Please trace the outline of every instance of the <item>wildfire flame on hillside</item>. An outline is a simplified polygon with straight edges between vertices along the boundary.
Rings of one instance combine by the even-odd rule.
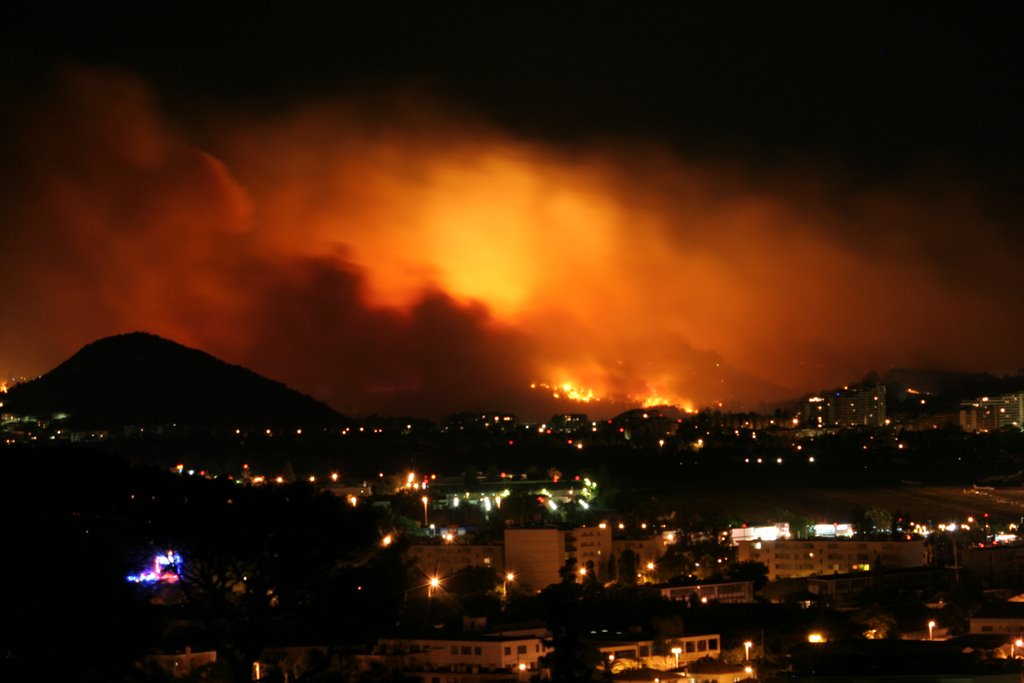
[[[601,393],[592,388],[578,386],[571,382],[563,382],[559,384],[553,384],[542,382],[534,382],[529,386],[534,390],[539,389],[549,392],[552,398],[566,400],[581,404],[598,403],[602,402],[628,405],[633,404],[646,408],[658,406],[671,406],[679,408],[685,412],[690,413],[697,412],[690,401],[675,396],[667,395],[652,388],[647,394],[607,394]]]

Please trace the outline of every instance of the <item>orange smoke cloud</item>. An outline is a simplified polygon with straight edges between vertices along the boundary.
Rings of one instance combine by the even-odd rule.
[[[69,71],[49,94],[25,101],[15,124],[20,142],[2,201],[7,237],[0,282],[9,295],[1,305],[0,370],[40,373],[95,337],[136,329],[152,331],[256,369],[349,411],[439,412],[482,407],[521,409],[531,382],[574,386],[604,397],[650,398],[698,407],[720,401],[751,405],[857,379],[870,370],[925,363],[975,370],[1017,370],[1022,323],[1006,317],[1020,245],[1000,243],[1002,230],[973,205],[973,193],[904,183],[898,188],[863,190],[815,176],[814,168],[792,168],[766,179],[746,176],[738,169],[700,167],[649,145],[598,144],[586,149],[536,144],[413,98],[396,97],[386,107],[341,103],[301,106],[270,118],[210,116],[188,134],[160,113],[147,86],[124,75],[80,69]]]

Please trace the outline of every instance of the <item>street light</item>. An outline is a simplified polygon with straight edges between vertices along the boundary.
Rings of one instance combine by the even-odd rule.
[[[434,592],[440,585],[440,579],[435,576],[430,577],[428,584],[428,597],[432,597]]]
[[[675,656],[675,668],[679,669],[679,657],[682,651],[681,647],[676,646],[671,649],[672,654]]]
[[[1019,638],[1011,644],[1010,658],[1015,658],[1016,656],[1015,652],[1023,647],[1024,647],[1024,639]]]
[[[929,634],[929,640],[933,640],[933,635],[936,624],[935,620],[931,620],[927,623]]]
[[[745,661],[749,661],[750,650],[753,644],[752,641],[744,641],[743,645],[745,650]]]
[[[507,601],[507,588],[509,583],[515,580],[515,574],[509,570],[504,577],[502,588],[502,595],[503,599]]]
[[[425,529],[428,525],[428,506],[429,498],[426,496],[422,496],[421,500],[423,504],[423,511],[424,517],[423,522],[423,526]]]

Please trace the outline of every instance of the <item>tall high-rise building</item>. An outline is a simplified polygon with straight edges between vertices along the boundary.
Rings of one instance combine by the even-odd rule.
[[[885,424],[886,414],[886,390],[884,384],[876,383],[872,385],[865,384],[849,387],[835,393],[836,407],[836,419],[839,427],[856,427],[861,426],[880,427]]]
[[[803,427],[823,429],[831,427],[849,428],[858,427],[880,427],[886,425],[886,390],[884,385],[879,383],[843,387],[827,394],[809,397],[802,402],[800,421]]]

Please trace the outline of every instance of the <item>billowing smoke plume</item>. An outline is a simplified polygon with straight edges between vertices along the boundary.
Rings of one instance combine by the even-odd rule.
[[[483,407],[522,410],[532,382],[574,392],[702,406],[723,401],[746,406],[850,381],[873,369],[922,363],[973,370],[1014,371],[1020,364],[1019,265],[1024,249],[948,180],[903,182],[898,188],[857,188],[825,176],[811,163],[755,177],[734,164],[710,168],[678,159],[654,146],[620,142],[558,148],[521,139],[410,95],[374,103],[307,103],[264,117],[204,112],[187,126],[162,113],[148,86],[125,74],[72,68],[43,93],[7,93],[13,107],[7,137],[16,141],[3,167],[0,326],[0,373],[42,373],[92,339],[133,329],[150,331],[255,369],[350,412],[410,412],[430,415]]]

